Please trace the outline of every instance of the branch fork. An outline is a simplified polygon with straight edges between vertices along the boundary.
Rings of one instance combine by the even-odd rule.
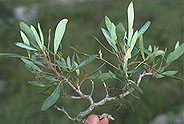
[[[113,101],[117,99],[117,97],[112,97],[109,95],[108,88],[104,80],[101,80],[103,84],[106,94],[104,98],[101,100],[95,103],[92,97],[95,88],[94,86],[95,82],[93,80],[89,80],[91,81],[91,91],[89,95],[83,94],[84,93],[80,90],[80,86],[79,85],[76,89],[68,79],[64,78],[65,82],[80,96],[67,96],[67,98],[72,99],[86,99],[88,100],[90,104],[88,108],[82,112],[79,113],[76,117],[72,118],[64,108],[59,108],[59,107],[55,105],[54,108],[56,108],[56,110],[63,112],[70,120],[82,123],[85,123],[85,121],[84,117],[91,113],[96,107],[101,106],[110,101]],[[153,74],[151,73],[146,73],[145,71],[141,74],[140,74],[138,79],[137,82],[135,82],[131,80],[129,80],[130,83],[134,83],[138,86],[140,85],[141,81],[144,76],[150,76]],[[133,92],[136,89],[132,88],[129,88],[131,89],[127,91],[120,94],[120,98],[122,99],[126,96]],[[110,119],[113,120],[112,116],[108,114],[106,114],[106,118],[107,116],[109,120]],[[59,74],[58,77],[62,78],[64,77]],[[51,68],[54,72],[55,71],[57,70],[53,70],[52,65]]]

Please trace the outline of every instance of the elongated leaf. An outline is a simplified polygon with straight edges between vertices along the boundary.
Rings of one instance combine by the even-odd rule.
[[[46,87],[47,86],[44,82],[38,81],[28,81],[29,84],[39,87]]]
[[[112,27],[110,32],[111,36],[111,37],[113,40],[114,41],[118,40],[117,39],[116,31],[116,27],[112,22]],[[115,43],[116,43],[116,42],[115,41]]]
[[[30,45],[30,43],[26,35],[21,31],[20,32],[21,36],[24,43],[28,45]]]
[[[118,39],[120,43],[123,43],[123,40],[125,36],[125,29],[122,23],[119,23],[116,27],[116,32]]]
[[[44,45],[44,38],[42,30],[40,24],[38,22],[38,28],[40,37],[42,44],[43,47]]]
[[[184,51],[184,43],[179,46],[172,52],[167,56],[167,61],[166,59],[167,63],[170,63],[174,61],[179,58],[179,57],[183,55]]]
[[[73,68],[76,66],[74,62],[75,60],[75,51],[72,56],[71,62],[72,64],[71,63],[72,67]]]
[[[68,56],[67,59],[67,66],[71,69],[72,68],[70,56]]]
[[[130,43],[130,51],[132,51],[136,43],[137,39],[137,35],[138,31],[137,30],[134,34],[134,35]]]
[[[26,35],[21,31],[20,32],[21,36],[24,43],[30,46],[30,43]],[[31,51],[27,50],[28,55],[30,58],[30,52]]]
[[[80,75],[80,71],[81,70],[77,69],[75,71],[78,77]],[[76,67],[78,67],[78,63],[74,61],[75,68]]]
[[[137,38],[138,38],[143,34],[144,34],[147,29],[148,29],[151,24],[150,20],[149,22],[148,20],[138,32],[138,34]]]
[[[30,27],[36,39],[36,41],[38,45],[40,48],[41,49],[43,50],[43,46],[41,42],[40,38],[35,28],[33,28],[35,27],[31,25]]]
[[[102,32],[106,39],[109,45],[113,48],[114,48],[115,51],[118,51],[116,45],[116,41],[112,39],[111,40],[111,35],[108,31],[103,28],[101,28]]]
[[[129,44],[132,38],[133,33],[133,29],[134,17],[134,10],[133,3],[131,2],[128,7],[128,44]]]
[[[110,78],[116,79],[117,78],[115,74],[109,70],[109,75],[112,77]]]
[[[39,48],[36,42],[36,39],[32,31],[29,26],[25,23],[24,22],[20,22],[20,29],[25,33],[28,38],[30,42],[34,47],[38,49]]]
[[[110,34],[112,40],[113,39],[114,41],[117,40],[116,31],[116,27],[110,20],[106,15],[105,18],[105,23],[108,30]]]
[[[55,104],[58,99],[59,99],[60,95],[61,88],[61,84],[59,84],[53,92],[43,103],[41,109],[43,111],[45,111],[49,108],[54,104]]]
[[[92,55],[88,57],[79,64],[80,65],[75,68],[76,69],[78,69],[90,63],[94,60],[95,60],[95,58],[99,55]]]
[[[155,58],[157,56],[164,55],[166,53],[162,50],[157,50],[159,51],[155,52]]]
[[[132,83],[130,84],[131,86],[132,87],[136,90],[143,94],[143,92],[140,87],[139,88],[136,84]]]
[[[115,41],[111,39],[111,35],[110,34],[106,29],[102,28],[101,29],[103,34],[108,42],[110,46],[114,47],[115,43]]]
[[[35,74],[37,73],[35,69],[32,68],[29,64],[25,64],[25,68],[32,73]]]
[[[125,106],[130,110],[134,112],[135,112],[134,108],[131,104],[130,102],[125,99],[123,99]]]
[[[127,50],[127,56],[129,60],[131,57],[131,52],[129,47]]]
[[[66,69],[67,69],[67,66],[65,61],[62,61],[56,60],[56,62],[61,68]]]
[[[112,30],[112,23],[108,17],[106,15],[105,17],[105,23],[107,28],[109,32]]]
[[[179,45],[179,42],[178,40],[175,46],[175,50]]]
[[[43,78],[46,80],[50,81],[51,82],[57,82],[57,80],[52,76],[45,75]]]
[[[95,74],[87,78],[92,79],[100,79],[101,81],[101,79],[105,80],[109,79],[113,79],[111,75],[109,74],[111,73],[103,73],[99,74]]]
[[[42,72],[40,68],[32,62],[26,59],[22,58],[22,61],[26,64],[27,64],[33,69],[39,72]]]
[[[148,49],[151,53],[152,51],[152,47],[153,46],[149,45]]]
[[[13,57],[18,58],[22,58],[24,57],[17,54],[9,53],[0,53],[0,57]]]
[[[17,46],[28,50],[36,51],[38,50],[28,45],[23,43],[18,42],[14,44]]]
[[[56,54],[62,39],[66,28],[66,25],[68,21],[68,19],[62,19],[58,24],[56,28],[54,40],[54,53]]]
[[[144,51],[144,47],[143,43],[144,45],[143,40],[143,35],[141,35],[139,39],[139,47],[141,54],[142,58],[145,59]]]
[[[133,27],[134,19],[134,11],[133,2],[131,2],[128,7],[128,25],[131,29]]]
[[[127,72],[132,74],[141,72],[144,68],[144,66],[140,66],[139,68],[131,70],[132,71],[129,71]]]
[[[166,71],[161,74],[158,74],[154,76],[157,78],[162,78],[166,76],[173,76],[179,71]]]

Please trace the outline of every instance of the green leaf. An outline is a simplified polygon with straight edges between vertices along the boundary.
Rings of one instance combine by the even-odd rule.
[[[146,33],[145,32],[149,27],[151,23],[150,21],[147,21],[143,26],[138,32],[138,34],[137,38],[139,38],[142,34]]]
[[[77,69],[75,71],[78,77],[80,75],[80,71],[81,70]],[[76,67],[78,67],[78,63],[74,61],[75,68]]]
[[[178,40],[175,46],[175,50],[178,46],[179,48],[179,42]]]
[[[118,40],[117,39],[116,31],[116,27],[112,22],[112,27],[110,32],[111,36],[111,37],[113,40],[114,41]],[[116,43],[116,42],[115,41],[115,43]]]
[[[56,61],[57,64],[63,69],[67,69],[67,66],[65,61],[63,61],[64,59],[62,57],[61,61],[57,60]],[[62,61],[62,59],[63,59],[63,60]]]
[[[41,38],[42,46],[44,46],[44,38],[42,30],[40,24],[38,22],[38,27],[40,38]]]
[[[141,54],[142,58],[145,59],[144,51],[144,47],[143,43],[144,45],[143,40],[143,35],[141,35],[139,39],[139,47]]]
[[[67,59],[67,65],[69,68],[70,70],[72,68],[71,63],[70,56],[68,56]]]
[[[129,94],[131,95],[137,99],[141,100],[140,99],[140,98],[132,93]]]
[[[71,62],[72,64],[71,63],[73,69],[74,67],[75,69],[75,65],[76,66],[74,62],[75,62],[75,51],[72,56]]]
[[[133,2],[131,2],[128,7],[128,25],[131,29],[133,27],[134,19],[134,11]]]
[[[38,49],[39,48],[36,42],[35,36],[34,35],[32,31],[29,26],[25,23],[24,22],[20,22],[20,29],[25,33],[28,38],[30,42],[34,47]]]
[[[24,63],[27,64],[33,69],[39,72],[42,72],[40,68],[32,62],[26,59],[22,58],[21,58]]]
[[[163,50],[159,50],[155,52],[155,57],[162,55],[166,54],[165,53]]]
[[[113,79],[111,75],[109,74],[111,73],[103,73],[99,74],[95,74],[87,78],[92,79],[98,79],[103,80],[101,79],[105,80],[109,79]]]
[[[24,57],[17,54],[9,53],[0,53],[0,57],[13,57],[18,58],[22,58]]]
[[[166,76],[173,76],[179,71],[166,71],[161,74],[158,74],[154,76],[157,78],[162,78]]]
[[[51,31],[53,30],[49,29],[48,36],[48,41],[49,45],[51,41]],[[48,47],[48,49],[49,49],[49,48]]]
[[[137,30],[134,34],[132,39],[130,43],[130,51],[132,51],[135,45],[136,44],[138,31]]]
[[[18,42],[14,44],[17,46],[28,50],[34,51],[36,51],[38,50],[28,45],[23,43]]]
[[[144,68],[144,66],[140,66],[139,68],[131,70],[132,71],[129,71],[127,72],[132,74],[141,72]]]
[[[139,52],[138,48],[134,47],[131,52],[131,56],[133,57],[137,55]],[[135,58],[135,60],[136,60],[136,59]]]
[[[131,83],[130,86],[134,88],[136,90],[143,94],[143,92],[140,87],[138,87],[135,83]]]
[[[108,30],[110,32],[112,28],[112,23],[108,17],[106,15],[105,17],[105,23]]]
[[[43,50],[43,46],[41,42],[40,38],[35,28],[31,25],[30,27],[36,39],[36,41],[40,48],[41,49]]]
[[[169,63],[173,62],[174,61],[179,58],[179,57],[183,55],[184,51],[184,43],[179,46],[172,52],[167,56],[167,58],[166,62]]]
[[[66,25],[68,21],[68,19],[62,19],[58,24],[56,28],[54,40],[54,53],[56,54],[62,39],[65,31],[66,29]]]
[[[116,27],[110,20],[107,16],[105,16],[105,20],[106,26],[110,34],[111,39],[113,39],[113,41],[117,40],[116,31]]]
[[[134,17],[134,10],[133,3],[131,2],[128,7],[128,44],[129,44],[132,38],[133,33],[133,29]]]
[[[155,53],[151,53],[153,54],[148,55],[146,59],[147,61],[146,60],[147,64],[152,65],[154,63],[155,57]]]
[[[26,35],[21,31],[20,32],[21,36],[24,43],[30,46],[30,43]],[[28,55],[30,58],[30,52],[31,51],[27,50]]]
[[[115,49],[113,50],[117,50],[116,43],[113,39],[111,39],[110,33],[108,31],[103,28],[101,28],[102,32],[106,39],[109,45],[113,48]]]
[[[95,58],[99,55],[92,55],[88,57],[79,64],[80,65],[76,67],[75,70],[80,68],[90,63],[94,60],[95,60]]]
[[[45,82],[38,81],[28,81],[29,84],[39,87],[44,87],[49,86],[44,83]]]
[[[43,78],[46,80],[50,81],[51,82],[57,82],[57,80],[52,76],[45,75]]]
[[[116,75],[109,70],[109,75],[112,77],[110,78],[116,79],[117,78]]]
[[[61,90],[61,84],[59,84],[53,92],[43,103],[41,109],[43,111],[45,111],[49,108],[54,104],[55,104],[58,99],[59,99]]]
[[[116,27],[116,32],[119,40],[122,41],[123,40],[125,36],[125,32],[126,32],[124,27],[122,23],[119,23]]]
[[[125,106],[130,110],[134,112],[135,112],[134,108],[133,107],[130,103],[130,102],[125,99],[123,99]]]
[[[148,49],[151,53],[152,51],[152,47],[153,46],[149,45]]]
[[[45,67],[45,63],[46,64],[43,60],[38,60],[32,56],[32,62],[43,67]]]
[[[24,43],[28,45],[30,45],[29,41],[26,35],[21,31],[20,32],[21,36]]]

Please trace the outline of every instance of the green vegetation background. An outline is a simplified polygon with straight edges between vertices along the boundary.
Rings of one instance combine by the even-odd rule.
[[[31,0],[23,1],[17,0],[14,2],[11,0],[7,0],[2,3],[12,11],[17,6],[23,5],[27,7],[31,7],[37,5],[40,7],[38,11],[38,18],[31,23],[36,26],[37,22],[40,22],[45,35],[46,36],[50,27],[54,30],[57,23],[63,18],[68,18],[69,21],[63,42],[64,55],[71,55],[71,49],[68,48],[69,44],[89,53],[97,53],[101,48],[104,53],[104,57],[109,57],[108,55],[92,37],[92,35],[95,35],[107,45],[105,40],[100,30],[101,27],[104,27],[104,18],[106,14],[116,25],[121,21],[126,27],[127,23],[127,14],[126,12],[129,1],[127,0],[120,0],[97,2],[77,2],[73,4],[54,4],[48,0]],[[0,93],[0,124],[72,124],[73,122],[69,121],[64,114],[57,111],[51,108],[47,112],[43,112],[40,110],[42,102],[46,98],[38,93],[42,90],[26,83],[28,81],[33,79],[33,76],[26,70],[21,62],[16,59],[2,58],[0,60],[0,81],[3,80],[4,88]],[[146,124],[153,120],[157,115],[168,112],[178,113],[184,104],[183,83],[179,81],[170,79],[160,79],[144,78],[141,87],[145,93],[143,94],[136,93],[141,99],[141,101],[130,96],[128,98],[135,108],[135,112],[131,112],[123,106],[120,110],[117,111],[118,106],[110,105],[95,109],[94,113],[98,113],[99,114],[105,112],[112,114],[115,118],[115,122],[110,122],[117,124]],[[166,2],[161,0],[157,1],[151,0],[137,0],[134,2],[135,12],[135,29],[139,29],[148,19],[152,22],[151,26],[144,36],[144,41],[146,45],[157,45],[163,48],[168,47],[169,51],[173,50],[176,41],[184,42],[184,9],[183,11],[184,2],[168,1]],[[26,54],[24,50],[16,47],[14,43],[21,40],[19,32],[19,26],[18,24],[19,20],[14,20],[11,24],[0,22],[0,52],[11,52],[15,53]],[[86,101],[81,102],[77,101],[71,101],[67,100],[65,101],[61,99],[59,104],[66,106],[66,109],[74,116],[86,107]],[[178,70],[179,72],[177,76],[183,77],[183,56],[169,67],[174,70]],[[103,97],[104,93],[101,82],[97,82],[96,87],[96,94],[98,100]],[[5,19],[5,22],[8,17],[8,15],[0,9],[1,10],[0,17]],[[94,68],[96,65],[92,65],[89,70]],[[116,82],[107,81],[107,83],[114,83]]]

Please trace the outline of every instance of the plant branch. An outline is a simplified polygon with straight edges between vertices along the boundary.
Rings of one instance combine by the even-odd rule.
[[[77,90],[72,84],[71,85],[69,81],[65,79],[68,84],[73,86],[70,86],[81,96],[68,96],[68,98],[73,99],[81,99],[83,98],[88,100],[90,104],[88,108],[82,112],[81,112],[74,118],[73,118],[68,114],[64,108],[60,108],[56,106],[54,106],[56,109],[62,112],[71,120],[78,122],[85,123],[85,121],[84,117],[91,113],[96,107],[101,106],[110,101],[118,100],[117,99],[117,97],[110,97],[110,95],[109,95],[107,86],[104,80],[102,80],[103,85],[106,93],[105,97],[101,100],[97,102],[94,102],[93,97],[92,99],[92,95],[94,91],[94,82],[93,80],[89,80],[91,81],[91,85],[92,85],[91,91],[89,95],[84,95],[80,90],[80,86]],[[140,85],[141,81],[144,76],[152,75],[152,73],[146,73],[145,71],[141,74],[140,74],[138,79],[136,83],[134,81],[130,80],[129,81],[129,82],[134,83],[138,86]],[[120,93],[120,98],[122,99],[126,96],[133,92],[135,90],[134,88],[130,88],[130,90],[126,91],[121,94]],[[55,69],[51,67],[52,70],[57,74],[58,74]],[[57,76],[60,77],[60,75]],[[64,77],[62,76],[61,76],[62,78]]]
[[[152,73],[147,73],[144,71],[143,73],[139,75],[139,77],[136,84],[134,81],[130,80],[127,81],[134,83],[138,86],[140,85],[141,81],[144,76],[149,76],[150,74],[150,76],[154,74]],[[120,98],[123,98],[131,93],[135,90],[134,88],[130,88],[129,90],[121,94],[120,93]]]
[[[81,89],[78,89],[68,80],[69,79],[59,73],[56,68],[52,66],[52,65],[49,61],[45,62],[47,63],[49,69],[51,69],[57,76],[58,77],[63,79],[64,81],[65,82],[77,93],[83,98],[87,97],[86,96],[86,95],[83,94],[80,90]]]

